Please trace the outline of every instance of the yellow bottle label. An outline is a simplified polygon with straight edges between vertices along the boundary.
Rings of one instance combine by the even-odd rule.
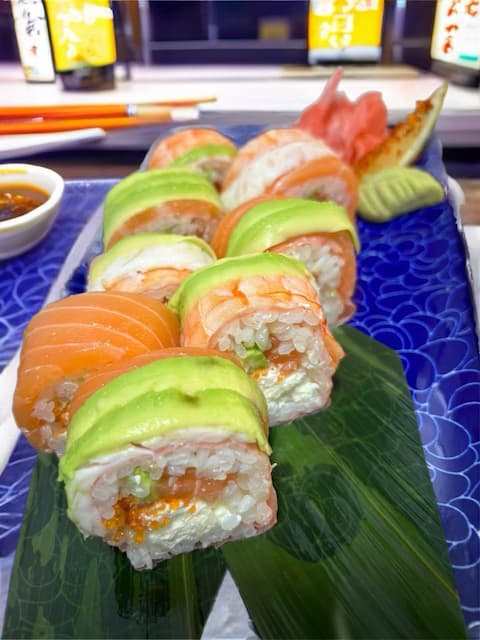
[[[376,47],[380,46],[383,11],[383,0],[311,0],[308,17],[308,43],[309,49],[340,49],[352,47]]]
[[[79,67],[90,66],[102,66],[112,64],[116,61],[115,41],[112,10],[110,6],[109,0],[46,0],[46,6],[56,70],[59,72],[72,70]]]

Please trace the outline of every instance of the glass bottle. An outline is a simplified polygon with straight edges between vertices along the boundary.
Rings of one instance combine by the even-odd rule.
[[[41,0],[11,0],[11,4],[17,44],[22,68],[27,82],[55,82],[55,71],[53,63],[48,30],[44,7]]]
[[[92,90],[113,89],[115,85],[114,66],[116,58],[115,36],[112,7],[109,0],[44,0],[45,4],[55,68],[66,90]]]

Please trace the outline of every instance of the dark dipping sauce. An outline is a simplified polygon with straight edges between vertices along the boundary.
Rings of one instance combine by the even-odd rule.
[[[49,193],[34,185],[24,184],[4,184],[0,185],[0,222],[16,218],[29,212],[47,201],[49,197]]]

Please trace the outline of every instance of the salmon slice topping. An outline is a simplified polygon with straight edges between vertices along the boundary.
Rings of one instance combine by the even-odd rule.
[[[355,214],[358,201],[358,181],[353,169],[338,157],[332,155],[314,159],[279,176],[266,188],[269,194],[280,194],[286,197],[308,198],[320,201],[333,201],[344,207],[347,211],[351,220],[355,222]]]
[[[276,147],[295,142],[304,141],[312,141],[313,137],[306,131],[299,128],[278,128],[267,130],[249,141],[239,150],[232,162],[222,184],[222,190],[228,188],[236,178],[240,176],[246,166],[257,157],[270,150]]]
[[[32,444],[39,449],[50,449],[42,430],[44,426],[56,433],[64,430],[69,418],[69,404],[76,387],[96,369],[116,361],[129,358],[156,349],[178,345],[180,329],[176,315],[160,302],[139,294],[100,292],[89,292],[69,297],[49,305],[34,316],[25,330],[18,373],[18,379],[13,398],[13,413],[18,426],[27,436]]]
[[[222,213],[216,203],[200,200],[178,199],[164,202],[139,212],[134,213],[119,227],[115,230],[105,243],[107,249],[114,245],[119,239],[140,231],[152,231],[182,233],[182,219],[192,219],[204,231],[193,234],[209,240]]]

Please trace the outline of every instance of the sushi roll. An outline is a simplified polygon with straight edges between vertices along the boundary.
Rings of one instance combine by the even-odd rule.
[[[183,282],[169,301],[169,306],[179,314],[181,329],[181,345],[212,348],[237,355],[248,373],[257,381],[267,400],[271,425],[287,422],[325,407],[329,402],[333,375],[344,351],[330,333],[312,276],[302,262],[273,252],[222,259],[212,265],[196,271]]]
[[[221,220],[212,240],[212,245],[218,257],[231,257],[268,251],[290,256],[303,262],[314,277],[321,303],[329,325],[335,326],[348,320],[354,314],[355,306],[352,301],[356,280],[356,258],[355,251],[359,249],[359,243],[355,227],[344,208],[332,202],[319,202],[310,200],[278,197],[274,200],[266,196],[250,201],[231,211]]]
[[[245,168],[249,164],[257,157],[261,155],[267,151],[279,146],[295,142],[308,141],[312,141],[312,135],[300,128],[294,127],[284,127],[282,128],[268,129],[247,141],[238,151],[227,172],[222,185],[222,190],[226,190],[236,179]]]
[[[147,231],[197,236],[209,241],[222,214],[222,206],[218,193],[210,182],[196,171],[185,168],[167,168],[135,172],[119,182],[107,194],[104,205],[103,216],[103,240],[105,248],[109,248],[122,237],[135,233]]]
[[[26,328],[21,349],[17,380],[13,401],[13,415],[18,426],[35,448],[45,452],[53,451],[61,455],[64,448],[66,429],[70,418],[69,408],[71,399],[79,385],[95,370],[111,362],[130,358],[145,352],[179,345],[179,326],[175,315],[164,305],[158,301],[139,294],[100,292],[87,292],[65,298],[46,306],[32,318]]]
[[[185,167],[199,171],[203,175],[219,188],[238,149],[233,141],[214,129],[208,128],[184,128],[176,131],[171,134],[156,141],[151,147],[144,161],[144,168],[148,169],[168,167]]]
[[[109,249],[94,258],[90,263],[87,279],[87,289],[91,291],[122,291],[142,293],[166,302],[184,278],[197,269],[212,263],[217,258],[209,245],[198,237],[155,233],[139,233],[122,238]]]
[[[276,524],[276,496],[272,485],[267,411],[264,398],[253,380],[237,365],[214,352],[194,350],[168,350],[154,354],[151,363],[127,361],[123,372],[104,383],[86,398],[73,415],[69,427],[65,454],[60,460],[60,477],[65,483],[69,516],[85,536],[96,536],[125,552],[135,569],[149,569],[159,562],[182,553],[260,534]]]
[[[358,199],[358,183],[353,169],[322,141],[301,130],[295,129],[277,129],[264,132],[248,143],[244,149],[240,149],[224,182],[222,193],[222,200],[227,211],[232,209],[249,200],[265,193],[318,200],[330,200],[338,203],[347,210],[353,221]]]

